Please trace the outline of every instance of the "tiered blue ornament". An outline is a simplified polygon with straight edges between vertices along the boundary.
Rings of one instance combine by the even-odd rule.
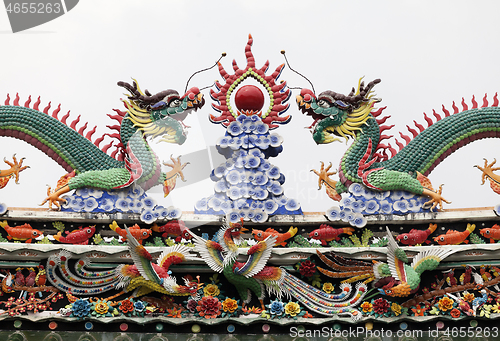
[[[258,115],[247,116],[241,115],[227,127],[225,136],[217,140],[217,150],[228,159],[212,171],[211,177],[215,184],[215,195],[199,200],[195,205],[195,214],[207,214],[226,215],[229,221],[234,222],[238,221],[242,218],[256,222],[265,222],[269,215],[284,214],[303,214],[300,205],[295,199],[287,198],[284,194],[283,185],[285,178],[278,167],[270,163],[268,159],[277,156],[282,150],[282,137],[276,133],[270,133],[267,125],[263,123]]]

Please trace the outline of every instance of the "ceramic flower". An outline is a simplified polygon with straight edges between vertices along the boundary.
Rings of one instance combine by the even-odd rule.
[[[379,298],[373,302],[373,306],[374,312],[381,315],[387,312],[389,312],[388,311],[390,307],[388,301],[382,298]]]
[[[219,315],[221,314],[221,306],[222,308],[221,302],[215,297],[209,296],[205,296],[200,300],[198,302],[197,311],[201,317],[205,317],[206,319],[215,318]]]
[[[119,308],[122,312],[124,314],[130,313],[134,311],[134,303],[130,299],[126,299],[121,302]]]
[[[444,297],[438,301],[438,307],[440,310],[445,312],[452,309],[453,307],[453,300],[452,300],[448,297],[446,296]]]
[[[402,312],[402,307],[398,304],[394,302],[395,303],[392,303],[391,308],[392,312],[396,315],[394,316],[399,316]]]
[[[472,302],[474,300],[475,296],[473,293],[466,293],[463,295],[463,299],[467,302]]]
[[[204,293],[204,296],[212,296],[214,297],[219,295],[220,293],[220,291],[217,285],[213,284],[209,284],[203,289]]]
[[[189,299],[186,306],[188,310],[192,313],[195,313],[197,310],[198,302],[193,299]]]
[[[77,317],[79,318],[83,318],[89,315],[91,309],[91,305],[90,304],[87,300],[79,299],[73,303],[71,307],[72,311],[72,315]]]
[[[141,301],[140,300],[135,302],[134,303],[134,307],[136,311],[140,313],[144,311],[145,307],[145,304]]]
[[[360,307],[361,307],[364,313],[367,313],[372,312],[373,308],[373,305],[369,302],[363,302]]]
[[[292,317],[293,317],[297,316],[300,312],[300,307],[298,303],[294,302],[288,302],[285,306],[285,314],[289,315]]]
[[[454,308],[454,310],[453,308],[450,312],[450,314],[453,318],[457,318],[460,317],[461,313],[459,309]]]
[[[115,309],[109,305],[108,301],[104,300],[98,300],[92,304],[92,309],[94,310],[91,314],[98,317],[102,317],[105,316],[109,313],[114,313]]]
[[[230,298],[226,298],[222,303],[222,307],[224,312],[230,313],[234,313],[237,309],[238,308],[238,304],[236,300]]]
[[[312,262],[310,260],[306,260],[300,264],[299,269],[300,274],[305,277],[312,277],[316,272],[316,265]]]
[[[271,315],[280,316],[283,314],[285,308],[282,302],[276,300],[274,301],[273,301],[268,305],[269,311]]]
[[[329,293],[333,292],[334,288],[333,284],[329,282],[323,284],[323,291],[329,294]]]

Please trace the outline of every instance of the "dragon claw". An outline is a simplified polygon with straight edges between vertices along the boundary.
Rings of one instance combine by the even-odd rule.
[[[431,213],[435,208],[439,206],[439,211],[443,211],[443,202],[450,204],[452,202],[443,198],[441,194],[442,194],[442,190],[443,184],[441,184],[438,191],[436,192],[430,190],[426,188],[424,188],[424,190],[423,194],[428,196],[432,198],[422,206],[425,208],[430,208]]]
[[[165,162],[163,164],[172,168],[166,175],[166,179],[164,182],[164,195],[165,197],[175,188],[177,176],[184,182],[186,181],[184,177],[183,170],[185,166],[189,164],[189,161],[183,164],[180,160],[181,156],[178,156],[176,160],[172,155],[170,157],[171,163]]]
[[[10,169],[0,171],[0,179],[3,178],[7,179],[7,182],[13,175],[15,178],[15,183],[19,185],[19,173],[24,170],[31,167],[27,166],[22,166],[23,162],[25,158],[24,157],[19,160],[19,163],[16,157],[16,153],[12,157],[13,162],[11,162],[4,158],[4,162],[11,167],[10,168]],[[6,185],[6,181],[5,184],[0,188],[2,188]]]
[[[53,210],[52,205],[55,205],[55,210],[59,211],[60,209],[61,211],[61,203],[66,203],[67,201],[66,199],[62,198],[59,196],[69,191],[69,187],[68,186],[64,186],[60,188],[53,191],[49,185],[46,186],[48,186],[47,191],[47,196],[44,200],[39,206],[43,206],[46,203],[50,204],[49,205],[49,210]]]
[[[332,199],[336,201],[341,201],[341,196],[337,193],[335,189],[337,181],[330,178],[331,175],[337,174],[337,171],[330,171],[332,164],[331,162],[325,169],[323,161],[321,163],[320,170],[318,171],[312,168],[311,172],[314,172],[319,177],[318,181],[319,191],[324,184],[326,189],[328,196]]]

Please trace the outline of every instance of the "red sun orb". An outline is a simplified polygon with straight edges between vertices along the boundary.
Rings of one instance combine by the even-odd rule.
[[[262,108],[264,104],[264,96],[261,90],[257,86],[251,85],[245,85],[240,88],[236,93],[234,99],[237,109],[242,112],[251,111],[255,113],[259,112]]]

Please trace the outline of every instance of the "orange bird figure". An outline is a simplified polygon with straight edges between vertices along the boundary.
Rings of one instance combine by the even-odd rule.
[[[496,240],[500,240],[500,227],[497,223],[490,228],[485,228],[480,230],[480,233],[483,237],[488,238],[490,239],[490,243],[495,243]]]
[[[473,232],[475,228],[475,224],[467,224],[467,228],[465,231],[461,232],[453,230],[448,230],[446,234],[443,234],[436,237],[434,239],[438,244],[443,245],[457,245],[463,243],[461,242],[468,243],[467,237]]]
[[[129,228],[130,234],[136,239],[139,244],[142,244],[142,241],[150,237],[152,233],[152,229],[141,229],[136,223],[135,225]],[[121,229],[116,222],[117,221],[113,221],[109,226],[113,231],[117,233],[125,240],[127,240],[127,232],[125,229]]]
[[[254,239],[258,241],[264,241],[267,237],[271,236],[275,236],[277,237],[276,241],[274,245],[276,246],[280,245],[285,247],[287,243],[284,241],[295,236],[298,230],[296,227],[291,226],[288,232],[284,233],[280,233],[277,231],[271,228],[269,228],[265,231],[253,229],[252,232]]]

